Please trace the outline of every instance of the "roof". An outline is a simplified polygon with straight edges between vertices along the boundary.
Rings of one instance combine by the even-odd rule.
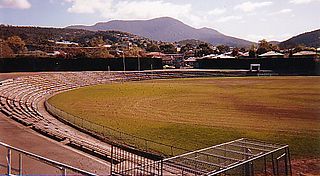
[[[204,58],[211,59],[235,59],[235,57],[226,55],[224,54],[219,55],[213,54],[210,55],[202,57]]]
[[[194,57],[191,57],[187,59],[186,58],[185,62],[196,62],[198,58]]]
[[[284,56],[284,54],[273,51],[269,51],[269,52],[259,55],[259,57],[264,57],[277,56]]]
[[[166,56],[166,55],[160,52],[151,52],[146,54],[148,56]]]
[[[249,57],[249,52],[244,52],[246,53],[240,52],[239,51],[239,55],[245,57]]]
[[[302,52],[298,52],[294,54],[292,55],[294,56],[305,56],[316,55],[317,53],[313,51],[300,51]]]
[[[62,41],[60,42],[56,42],[56,44],[69,45],[80,45],[78,43],[67,41]]]

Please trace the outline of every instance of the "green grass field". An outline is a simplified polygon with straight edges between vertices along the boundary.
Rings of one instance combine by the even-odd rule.
[[[192,150],[214,145],[243,137],[258,139],[290,145],[291,151],[295,157],[320,157],[320,77],[249,77],[245,78],[212,78],[190,79],[158,80],[101,85],[83,88],[60,94],[51,98],[49,103],[71,114],[82,117],[90,121],[114,128],[141,137],[167,144]]]

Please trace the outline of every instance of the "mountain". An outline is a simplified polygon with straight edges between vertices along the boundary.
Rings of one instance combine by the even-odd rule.
[[[281,43],[278,41],[270,41],[267,43],[274,45],[279,45]]]
[[[149,20],[139,20],[129,21],[117,20],[106,22],[101,22],[96,24],[92,26],[76,25],[67,27],[67,28],[80,29],[95,31],[113,30],[120,31],[128,32],[155,40],[160,41],[174,42],[188,39],[192,39],[201,40],[210,43],[214,45],[225,45],[241,47],[245,47],[250,46],[252,42],[225,35],[213,29],[209,28],[205,28],[197,29],[185,24],[178,20],[168,17],[162,17]]]
[[[291,38],[285,41],[280,43],[279,46],[283,48],[293,48],[299,45],[303,45],[307,47],[316,47],[316,48],[320,47],[320,29],[317,30],[301,34],[297,36]]]

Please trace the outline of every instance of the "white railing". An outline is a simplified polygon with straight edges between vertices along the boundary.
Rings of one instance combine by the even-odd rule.
[[[67,175],[67,171],[71,171],[73,173],[78,173],[76,174],[95,176],[96,174],[91,173],[72,166],[49,159],[32,153],[9,145],[2,142],[0,142],[0,148],[4,147],[7,151],[6,162],[7,160],[6,167],[7,172],[5,173],[0,173],[0,174],[15,175],[24,175],[23,170],[23,157],[27,157],[33,159],[49,166],[52,166],[56,168],[61,171],[61,175],[65,176]],[[13,173],[13,170],[12,165],[13,167],[12,158],[13,152],[17,152],[19,159],[18,169],[15,169],[17,173]]]

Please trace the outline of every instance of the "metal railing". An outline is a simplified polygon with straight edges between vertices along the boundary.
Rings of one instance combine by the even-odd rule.
[[[92,122],[80,117],[78,117],[63,111],[55,107],[46,101],[45,100],[45,105],[46,109],[50,114],[67,123],[75,127],[80,129],[85,130],[91,134],[107,141],[108,142],[133,149],[137,149],[137,150],[164,157],[170,157],[184,153],[189,152],[189,150],[165,144],[147,139],[130,134],[99,124]]]
[[[292,172],[289,148],[288,145],[273,144],[262,141],[244,138],[235,140],[221,144],[169,158],[153,161],[142,161],[133,168],[128,162],[116,163],[118,162],[112,162],[111,170],[113,175],[151,175],[155,176],[172,175],[217,176],[251,176],[258,175],[291,176]],[[131,158],[130,154],[113,147],[111,156],[117,161],[123,158]]]
[[[34,160],[55,168],[60,171],[63,176],[67,175],[68,170],[69,171],[74,174],[74,173],[78,174],[85,175],[95,176],[96,174],[91,173],[87,171],[62,163],[46,158],[18,148],[9,145],[2,142],[0,142],[0,147],[4,147],[7,151],[6,160],[7,161],[6,165],[7,175],[23,175],[27,174],[23,172],[23,158],[26,157],[30,158]],[[19,158],[18,161],[18,169],[13,169],[13,165],[12,158],[13,152],[17,152]],[[4,174],[2,173],[0,173],[0,174]]]

